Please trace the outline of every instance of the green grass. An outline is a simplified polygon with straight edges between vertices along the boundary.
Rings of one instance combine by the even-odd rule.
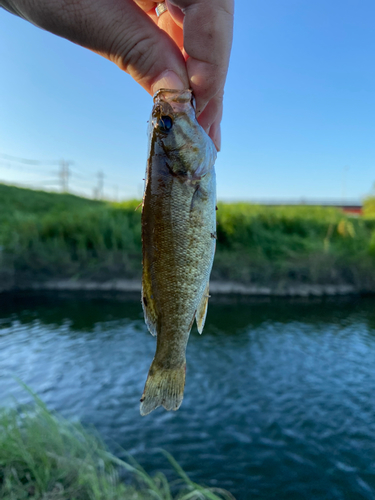
[[[141,275],[141,236],[140,211],[135,211],[139,201],[131,201],[117,204],[94,201],[67,194],[47,193],[0,185],[0,243],[4,248],[0,268],[12,270],[14,274],[22,279],[41,279],[66,277],[106,279],[110,276],[137,277]]]
[[[0,499],[5,500],[171,500],[209,500],[234,499],[230,493],[217,488],[207,488],[192,482],[171,456],[164,451],[179,479],[170,484],[162,473],[157,473],[152,477],[136,462],[130,456],[124,461],[110,453],[98,435],[93,431],[89,432],[79,423],[73,423],[48,410],[42,401],[34,395],[34,405],[0,410]]]
[[[364,213],[365,217],[370,218],[370,219],[375,218],[375,196],[371,196],[367,198],[366,198],[364,202]]]
[[[375,202],[373,197],[365,201],[364,217],[349,217],[338,209],[306,206],[284,207],[265,207],[246,203],[218,204],[217,221],[218,242],[212,277],[216,279],[232,280],[247,283],[274,285],[299,283],[352,284],[365,288],[375,288]],[[0,258],[0,274],[11,276],[15,282],[56,278],[108,280],[114,278],[141,278],[141,209],[135,210],[140,201],[117,203],[99,202],[68,195],[41,192],[0,185],[0,244],[3,248]]]
[[[52,210],[57,212],[61,210],[65,210],[80,209],[84,207],[99,207],[104,202],[92,200],[69,194],[62,194],[21,188],[8,185],[0,184],[0,199],[1,215],[11,215],[16,212],[42,214]]]
[[[213,277],[266,284],[294,283],[349,283],[370,286],[375,285],[375,262],[371,253],[371,240],[375,226],[375,220],[352,217],[335,208],[300,206],[290,207],[268,207],[252,205],[245,203],[219,204],[217,213],[218,221],[218,248],[213,273]]]

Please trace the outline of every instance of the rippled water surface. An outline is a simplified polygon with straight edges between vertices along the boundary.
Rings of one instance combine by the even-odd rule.
[[[230,301],[210,304],[206,328],[201,337],[194,328],[188,347],[185,397],[180,411],[167,413],[160,408],[146,417],[139,416],[139,401],[155,347],[155,339],[146,331],[139,300],[128,297],[85,297],[71,295],[0,297],[0,396],[2,404],[12,404],[12,396],[23,402],[29,399],[14,379],[16,375],[39,394],[49,407],[68,417],[79,417],[84,423],[94,424],[113,450],[118,444],[133,454],[149,472],[170,469],[157,449],[162,448],[172,453],[195,481],[227,488],[239,499],[275,499],[279,500],[320,499],[375,499],[375,298],[323,301]]]

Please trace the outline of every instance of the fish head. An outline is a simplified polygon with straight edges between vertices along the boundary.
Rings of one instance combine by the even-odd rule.
[[[181,177],[195,178],[204,175],[214,164],[217,155],[215,145],[197,121],[195,111],[195,100],[191,90],[179,90],[161,89],[154,95],[154,104],[150,124],[150,139],[159,146],[165,155],[170,169],[177,175]]]

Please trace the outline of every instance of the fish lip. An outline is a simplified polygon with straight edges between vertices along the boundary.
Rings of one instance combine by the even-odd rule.
[[[153,99],[154,103],[161,101],[178,103],[190,103],[193,107],[195,111],[196,105],[195,100],[192,89],[186,89],[182,90],[162,88],[160,89],[154,94]]]

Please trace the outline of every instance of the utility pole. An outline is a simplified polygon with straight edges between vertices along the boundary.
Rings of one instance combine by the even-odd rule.
[[[67,161],[62,159],[59,163],[60,165],[59,176],[60,180],[61,190],[63,192],[68,192],[69,190],[69,179],[70,173],[69,166],[73,164],[75,162],[71,161]]]
[[[100,200],[102,200],[104,195],[104,175],[103,171],[99,171],[97,175],[98,177],[98,183],[97,188],[94,189],[95,197],[96,198]]]

